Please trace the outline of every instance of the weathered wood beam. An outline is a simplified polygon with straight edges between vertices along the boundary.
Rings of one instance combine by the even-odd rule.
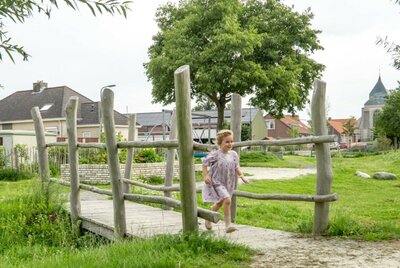
[[[178,146],[178,141],[174,140],[169,140],[167,141],[128,141],[118,142],[117,144],[118,148],[177,148]]]
[[[137,132],[136,125],[136,114],[130,114],[128,118],[128,141],[134,141],[136,137],[136,130]],[[128,148],[127,151],[125,165],[124,174],[124,178],[126,179],[130,179],[132,167],[133,153],[133,148]],[[129,193],[129,184],[127,183],[123,183],[123,192],[125,193]]]
[[[137,186],[147,189],[155,191],[172,192],[176,192],[180,191],[180,186],[169,186],[155,185],[151,185],[147,184],[137,181],[132,180],[122,179],[123,182]],[[202,191],[202,188],[199,188],[195,190],[198,193]]]
[[[325,143],[317,143],[315,148],[317,167],[317,172],[316,195],[326,195],[330,194],[333,177],[332,172],[332,165],[329,144]],[[314,134],[320,136],[328,134],[325,104],[326,88],[326,83],[317,79],[314,83],[314,88],[311,105],[311,115]],[[329,202],[319,202],[315,203],[314,216],[313,233],[314,237],[324,234],[328,228],[329,216]]]
[[[107,149],[106,144],[102,143],[77,143],[77,146],[80,148],[92,148],[103,149]]]
[[[258,140],[238,142],[234,142],[233,148],[245,147],[250,146],[279,146],[290,145],[309,144],[313,143],[317,144],[326,143],[337,141],[336,135],[323,135],[319,136],[312,136],[296,138],[276,140]],[[194,141],[194,149],[198,151],[210,151],[218,148],[217,145],[201,144]]]
[[[38,107],[33,107],[31,110],[31,115],[33,119],[37,145],[38,154],[39,162],[39,169],[41,181],[41,186],[42,190],[44,190],[49,180],[50,176],[50,172],[48,158],[48,150],[46,146],[45,135],[45,131],[43,121]]]
[[[47,142],[46,147],[66,147],[68,146],[68,142],[54,142],[52,143],[48,143]]]
[[[233,139],[234,143],[237,143],[241,141],[241,129],[242,123],[241,125],[242,111],[242,97],[238,94],[234,93],[233,95],[232,93],[232,98],[231,105],[232,103],[231,114],[231,130],[233,133]],[[237,204],[237,200],[236,196],[232,196],[231,201],[231,221],[235,223],[236,216]],[[235,177],[234,186],[234,190],[238,189],[237,188],[238,182],[238,177],[236,173]],[[234,149],[238,155],[238,156],[240,160],[240,147],[237,147]]]
[[[109,196],[112,196],[112,192],[111,190],[101,189],[97,187],[84,184],[80,184],[79,187],[80,189],[85,190],[92,192]],[[68,181],[60,179],[50,178],[50,182],[52,182],[57,183],[61,185],[70,187],[71,185],[72,184]]]
[[[120,170],[118,151],[116,139],[114,115],[114,92],[108,88],[103,88],[101,95],[101,109],[103,117],[104,131],[106,140],[108,164],[112,186],[113,200],[114,224],[115,236],[117,240],[124,238],[127,230],[126,225],[125,209]]]
[[[243,197],[254,199],[265,200],[277,200],[294,201],[319,202],[329,202],[338,200],[338,196],[334,193],[325,195],[311,195],[289,194],[257,194],[244,191],[234,190],[233,194],[234,196]]]
[[[177,134],[179,138],[179,158],[181,195],[182,209],[182,217],[183,233],[195,231],[198,229],[197,214],[197,201],[195,179],[193,140],[192,128],[191,109],[190,74],[189,65],[185,65],[178,68],[174,73],[175,95],[176,103],[177,125]]]
[[[182,207],[181,202],[178,201],[172,198],[161,196],[139,195],[141,194],[124,194],[124,198],[127,200],[138,202],[145,202],[156,203],[164,205],[175,208],[177,208],[181,209]],[[204,219],[216,223],[220,220],[221,216],[218,212],[213,211],[201,208],[197,208],[197,213],[196,218],[197,220],[197,216]]]
[[[79,217],[81,213],[80,195],[79,186],[79,158],[77,144],[77,113],[79,98],[76,96],[72,96],[67,104],[65,109],[66,113],[66,122],[68,141],[68,154],[69,160],[70,180],[71,186],[70,201],[71,219],[77,235],[80,232],[78,227],[79,221]]]
[[[166,167],[165,176],[165,180],[164,185],[167,187],[171,187],[173,183],[174,171],[175,154],[176,150],[175,148],[168,148],[167,154]],[[174,140],[177,138],[176,115],[176,110],[173,110],[171,117],[171,124],[170,129],[169,140]],[[171,198],[173,194],[169,191],[165,191],[163,196]],[[164,205],[163,209],[168,210],[172,208],[165,206]]]

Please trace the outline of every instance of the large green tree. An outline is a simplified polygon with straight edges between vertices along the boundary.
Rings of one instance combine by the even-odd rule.
[[[175,5],[169,3],[159,8],[155,17],[160,30],[153,38],[153,44],[148,51],[150,61],[144,64],[148,78],[153,84],[152,94],[154,102],[168,104],[175,101],[173,75],[175,69],[184,64],[189,64],[191,69],[191,83],[192,97],[202,100],[207,98],[214,103],[218,111],[218,129],[222,128],[225,106],[230,100],[233,92],[241,95],[254,94],[250,100],[251,104],[265,110],[273,115],[282,116],[284,111],[293,113],[298,109],[304,108],[313,80],[319,76],[324,67],[309,57],[314,52],[322,48],[317,38],[318,31],[310,28],[310,22],[313,16],[309,9],[301,14],[277,0],[262,1],[258,0],[187,0]]]
[[[376,117],[375,120],[374,130],[374,134],[380,136],[384,136],[391,139],[393,142],[396,150],[398,146],[398,140],[400,136],[400,84],[397,89],[390,91],[390,93],[387,97],[387,101],[382,110]]]
[[[126,17],[126,13],[129,8],[129,3],[132,1],[106,0],[59,0],[61,1],[53,0],[0,0],[0,61],[4,60],[4,55],[8,55],[10,59],[14,62],[14,54],[18,54],[22,56],[24,61],[28,59],[29,55],[21,45],[13,44],[8,34],[5,29],[5,22],[10,20],[16,23],[23,23],[36,12],[44,14],[50,18],[52,8],[59,8],[59,2],[63,2],[72,9],[77,10],[79,6],[79,4],[87,6],[91,11],[93,15],[105,13],[113,14],[118,13]]]

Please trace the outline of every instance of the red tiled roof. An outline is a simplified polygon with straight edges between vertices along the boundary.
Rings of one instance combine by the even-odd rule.
[[[344,131],[343,124],[347,123],[349,120],[353,120],[355,125],[356,122],[354,121],[356,121],[355,118],[349,118],[347,119],[332,119],[328,121],[328,124],[333,128],[339,133],[342,134]]]
[[[292,128],[292,126],[296,126],[298,129],[300,134],[311,134],[311,132],[310,128],[306,126],[303,122],[301,122],[299,118],[296,116],[285,115],[284,117],[279,120],[288,126],[288,127]]]

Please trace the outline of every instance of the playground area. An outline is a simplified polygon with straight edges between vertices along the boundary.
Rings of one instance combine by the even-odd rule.
[[[238,231],[226,235],[224,224],[221,222],[213,225],[213,232],[215,236],[224,238],[232,242],[248,246],[258,250],[251,267],[375,267],[398,267],[400,258],[400,241],[358,241],[347,239],[320,237],[316,239],[293,233],[244,225],[237,225]],[[134,210],[142,212],[136,216],[144,217],[140,219],[134,216],[136,224],[128,224],[128,229],[143,237],[160,233],[178,233],[182,227],[180,213],[140,205]],[[101,203],[104,208],[106,203],[111,208],[113,203],[102,195],[84,191],[81,194],[81,202],[85,204],[82,213],[93,217],[95,213],[93,209]],[[110,209],[109,214],[99,213],[105,220],[104,225],[109,221],[112,225],[112,214]],[[205,232],[204,221],[199,218],[199,229]],[[148,224],[149,220],[153,222],[151,229]]]

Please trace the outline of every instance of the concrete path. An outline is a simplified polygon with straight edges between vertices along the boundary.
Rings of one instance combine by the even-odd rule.
[[[241,167],[242,172],[247,173],[252,175],[247,175],[246,177],[251,180],[266,179],[291,179],[301,175],[312,174],[316,174],[316,168],[277,168],[255,167]]]

